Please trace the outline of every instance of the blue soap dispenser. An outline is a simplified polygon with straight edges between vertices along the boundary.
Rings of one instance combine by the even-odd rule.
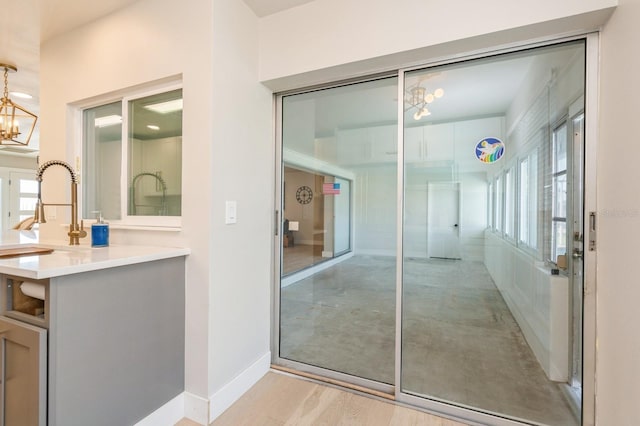
[[[104,222],[103,218],[100,211],[95,211],[96,215],[96,223],[92,224],[91,229],[91,242],[92,247],[107,247],[109,244],[109,227],[108,223]]]

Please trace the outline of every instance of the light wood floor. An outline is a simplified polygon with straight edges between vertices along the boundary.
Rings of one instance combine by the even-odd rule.
[[[353,425],[379,426],[388,425],[465,426],[461,423],[441,418],[422,412],[324,385],[275,372],[269,372],[240,399],[211,424],[215,426],[266,425]],[[186,419],[179,422],[176,426],[194,426],[198,424]]]
[[[295,244],[295,245],[283,248],[283,275],[291,273],[305,268],[329,259],[322,258],[322,254],[323,246],[319,245],[315,245]]]

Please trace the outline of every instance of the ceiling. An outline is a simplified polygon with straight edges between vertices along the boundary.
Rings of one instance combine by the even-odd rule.
[[[138,1],[134,0],[101,0],[97,2],[84,0],[0,0],[3,12],[0,16],[0,61],[17,66],[18,72],[9,74],[9,90],[33,94],[32,100],[12,99],[18,104],[39,115],[39,52],[41,42],[88,23]],[[476,68],[472,80],[465,74],[464,65],[444,72],[422,71],[407,76],[406,87],[423,82],[430,91],[441,86],[445,91],[445,97],[429,106],[433,114],[427,121],[451,120],[457,117],[504,113],[528,66],[527,60],[514,60],[510,63],[497,61],[493,64],[489,60],[483,69]],[[363,99],[363,108],[350,108],[343,94],[332,99],[330,95],[324,100],[325,112],[319,119],[319,136],[332,133],[334,129],[354,127],[370,124],[365,122],[375,116],[375,121],[382,122],[396,120],[396,108],[398,95],[392,85],[382,83],[368,95],[382,98],[386,102],[374,102],[370,99]],[[319,0],[242,0],[260,17]],[[25,151],[34,153],[39,147],[38,125],[29,146]],[[345,108],[356,112],[347,123],[343,113]],[[481,79],[491,84],[469,86],[467,82]],[[385,105],[384,111],[369,111],[370,105]],[[414,111],[407,111],[408,122]],[[0,153],[10,150],[0,146]]]
[[[11,100],[39,116],[39,75],[40,47],[41,43],[56,36],[91,22],[139,0],[102,0],[98,1],[76,0],[0,0],[2,14],[0,14],[0,62],[16,66],[19,71],[9,74],[8,81],[9,91],[16,91],[30,94],[34,97],[29,100],[18,99],[10,95]],[[261,17],[309,2],[314,0],[244,0],[257,16]],[[0,147],[0,154],[13,154],[20,153],[35,156],[39,147],[39,126],[36,126],[32,139],[28,147]]]

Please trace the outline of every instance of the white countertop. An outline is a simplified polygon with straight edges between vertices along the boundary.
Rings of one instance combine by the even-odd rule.
[[[97,270],[175,257],[190,255],[190,248],[174,248],[170,247],[115,245],[107,247],[93,248],[89,246],[72,246],[57,242],[42,242],[21,238],[17,241],[13,241],[3,238],[0,249],[28,246],[46,247],[55,249],[52,253],[39,255],[26,255],[9,258],[0,258],[0,274],[9,274],[32,279],[41,279]]]

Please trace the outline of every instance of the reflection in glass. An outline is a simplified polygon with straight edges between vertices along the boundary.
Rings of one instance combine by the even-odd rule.
[[[285,166],[284,175],[283,237],[282,270],[284,276],[333,258],[350,250],[351,233],[350,228],[350,206],[351,202],[350,191],[351,181],[330,175],[314,173],[292,167]]]
[[[395,325],[395,282],[397,163],[397,78],[383,79],[282,97],[282,151],[283,155],[281,279],[280,302],[280,358],[384,383],[394,383]]]
[[[182,120],[182,90],[180,89],[129,101],[129,179],[128,214],[132,216],[181,216]]]
[[[442,87],[446,95],[429,106],[429,115],[416,118],[411,107],[404,113],[405,175],[404,202],[401,392],[494,414],[544,424],[568,426],[581,424],[579,398],[571,401],[565,397],[573,384],[571,362],[581,359],[581,348],[572,345],[567,331],[582,318],[572,315],[568,295],[572,277],[566,262],[548,263],[569,250],[567,214],[572,208],[567,193],[571,184],[567,168],[571,153],[566,140],[566,125],[555,138],[549,130],[558,117],[567,117],[569,108],[579,110],[584,88],[584,43],[578,42],[405,73],[405,105],[415,103],[411,94],[416,86],[428,91]],[[505,143],[505,154],[496,162],[477,161],[474,147],[490,136]],[[449,196],[433,199],[433,188],[450,189]],[[460,246],[455,256],[447,247]]]
[[[122,114],[121,101],[83,110],[83,174],[82,178],[83,206],[82,218],[94,218],[94,211],[101,211],[104,218],[109,219],[121,219],[120,181],[121,173],[122,147]]]

